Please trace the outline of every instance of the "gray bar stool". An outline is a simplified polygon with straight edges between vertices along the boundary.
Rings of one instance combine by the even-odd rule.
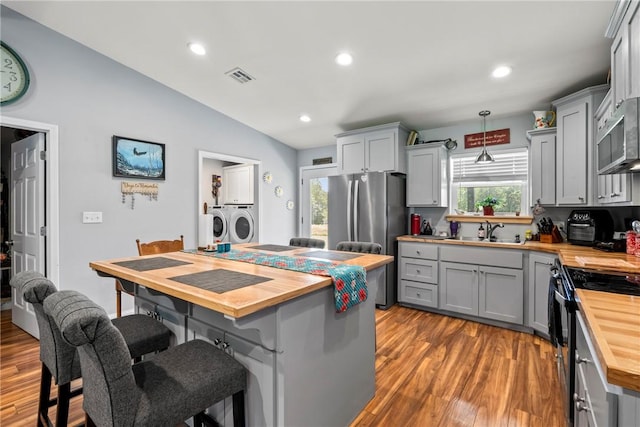
[[[47,297],[58,292],[53,283],[38,272],[26,271],[14,276],[10,283],[17,291],[22,293],[24,300],[32,304],[36,315],[40,336],[40,357],[42,364],[37,426],[52,425],[47,412],[50,406],[57,405],[56,426],[66,426],[70,399],[82,393],[82,386],[71,391],[71,382],[81,377],[80,362],[76,348],[66,343],[62,337],[58,328],[50,317],[43,311],[43,303]],[[171,331],[164,325],[151,317],[138,314],[123,317],[113,320],[114,326],[120,330],[125,339],[130,363],[132,359],[140,359],[143,355],[167,349],[170,345]],[[58,386],[58,397],[50,400],[50,393],[52,378]]]
[[[47,297],[44,303],[44,310],[55,322],[61,332],[62,337],[71,345],[77,347],[82,367],[84,394],[83,407],[87,415],[86,424],[104,426],[169,426],[178,424],[193,416],[195,426],[200,426],[203,420],[211,418],[203,412],[207,408],[229,396],[233,396],[233,414],[235,426],[244,426],[244,391],[246,387],[246,369],[227,353],[202,340],[192,340],[169,349],[139,363],[131,365],[126,343],[118,329],[114,327],[104,310],[81,293],[74,291],[60,291]]]
[[[324,249],[325,245],[324,241],[319,239],[302,237],[295,237],[290,239],[289,246],[303,247],[314,248]]]
[[[352,252],[361,253],[382,254],[382,247],[379,243],[366,242],[342,241],[337,244],[336,250],[341,251],[345,251]]]

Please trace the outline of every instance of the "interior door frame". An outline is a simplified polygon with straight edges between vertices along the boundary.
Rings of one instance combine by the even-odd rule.
[[[27,120],[0,115],[0,126],[4,126],[40,132],[45,134],[46,159],[45,174],[45,218],[47,230],[45,249],[45,261],[46,275],[58,288],[59,278],[59,184],[59,131],[57,125]]]
[[[301,237],[309,237],[311,233],[306,231],[303,226],[303,209],[306,209],[303,205],[305,188],[303,185],[303,181],[305,172],[314,172],[323,170],[327,170],[326,174],[319,173],[319,174],[306,178],[328,177],[329,176],[338,175],[338,167],[337,163],[330,163],[311,166],[304,166],[299,168],[299,176],[298,215],[298,227],[297,234]]]

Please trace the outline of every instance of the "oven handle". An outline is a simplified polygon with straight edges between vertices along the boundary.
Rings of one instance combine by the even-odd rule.
[[[563,296],[557,289],[555,292],[556,300],[560,300],[566,303],[567,301],[568,303],[568,299]]]

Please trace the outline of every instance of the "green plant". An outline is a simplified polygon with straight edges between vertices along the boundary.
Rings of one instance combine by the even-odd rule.
[[[495,207],[501,204],[500,203],[495,197],[487,197],[477,202],[476,203],[476,207]]]

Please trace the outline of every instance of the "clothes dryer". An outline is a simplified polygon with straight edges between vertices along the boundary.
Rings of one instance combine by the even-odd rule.
[[[245,243],[257,241],[257,236],[255,214],[253,205],[236,205],[232,206],[224,206],[230,208],[231,208],[229,223],[229,238],[231,243]]]
[[[230,217],[233,210],[226,206],[213,206],[208,208],[208,214],[213,217],[212,223],[213,242],[221,241],[222,242],[229,242],[229,231]]]

